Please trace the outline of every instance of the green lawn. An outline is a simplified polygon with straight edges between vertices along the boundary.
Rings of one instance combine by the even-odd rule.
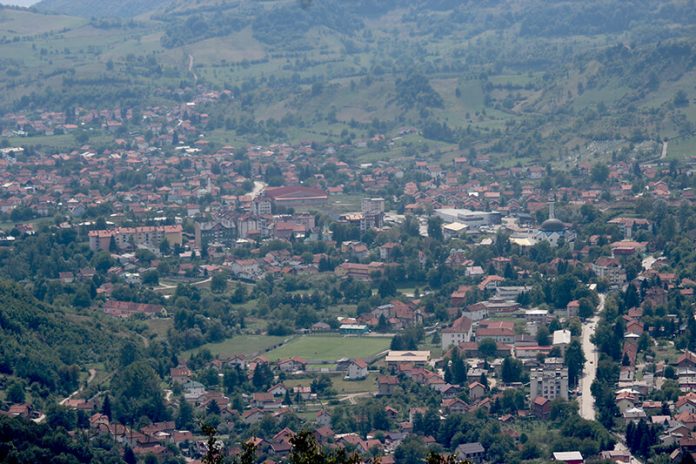
[[[304,336],[295,339],[279,348],[271,351],[267,355],[270,360],[282,359],[297,356],[301,357],[308,361],[334,361],[342,358],[371,357],[389,348],[391,338],[385,337],[362,337],[322,336]]]
[[[188,358],[193,354],[203,349],[209,349],[214,356],[227,357],[237,354],[242,354],[249,355],[257,353],[262,353],[267,349],[273,346],[281,343],[290,337],[259,335],[240,335],[222,342],[206,344],[198,348],[184,352],[184,357]]]

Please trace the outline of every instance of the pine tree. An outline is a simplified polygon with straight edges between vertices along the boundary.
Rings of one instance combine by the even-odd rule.
[[[134,453],[132,449],[128,446],[127,445],[124,451],[123,460],[124,460],[126,464],[137,464],[137,458]]]
[[[101,410],[101,413],[106,416],[111,420],[112,417],[111,404],[109,395],[107,394],[104,399]]]
[[[175,422],[177,429],[182,430],[190,430],[193,426],[193,409],[191,405],[181,396],[179,399],[179,411]]]

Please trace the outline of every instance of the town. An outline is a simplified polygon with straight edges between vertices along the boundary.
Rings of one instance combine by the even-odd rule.
[[[199,461],[207,450],[201,423],[213,424],[229,458],[241,454],[240,443],[252,444],[259,462],[282,462],[290,452],[294,435],[308,429],[321,446],[344,449],[383,464],[419,462],[432,449],[472,462],[692,463],[696,452],[696,324],[693,312],[694,170],[696,159],[665,160],[666,145],[594,147],[596,160],[520,166],[465,148],[444,153],[435,161],[418,155],[419,128],[406,127],[349,144],[282,144],[234,146],[205,138],[208,115],[197,109],[226,95],[208,90],[179,108],[154,107],[140,113],[124,108],[4,115],[3,136],[74,134],[80,145],[64,152],[5,142],[0,154],[0,266],[3,275],[27,284],[27,298],[77,308],[75,316],[100,327],[125,327],[139,337],[114,343],[108,359],[81,365],[60,353],[66,372],[26,374],[9,354],[3,364],[4,414],[109,438],[134,459]],[[354,155],[374,151],[382,155],[371,162]],[[103,135],[93,144],[88,134],[93,130]]]

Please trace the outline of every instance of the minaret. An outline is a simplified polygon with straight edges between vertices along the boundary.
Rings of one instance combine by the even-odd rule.
[[[555,200],[553,200],[549,202],[549,219],[555,219]]]

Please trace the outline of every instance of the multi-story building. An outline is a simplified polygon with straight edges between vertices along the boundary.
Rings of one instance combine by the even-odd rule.
[[[614,258],[604,257],[599,257],[592,265],[593,272],[601,279],[607,280],[611,286],[618,287],[622,286],[626,280],[626,274],[618,260]]]
[[[237,229],[234,221],[230,219],[218,219],[213,221],[201,222],[195,222],[195,245],[197,249],[201,249],[204,244],[220,243],[227,246],[232,246],[237,237]]]
[[[451,327],[442,330],[441,337],[442,349],[446,350],[452,346],[457,346],[461,343],[471,341],[472,335],[472,321],[468,318],[463,316],[454,321]]]
[[[362,216],[360,220],[360,229],[363,231],[375,228],[382,228],[384,224],[385,202],[383,198],[362,198],[361,207]]]
[[[533,402],[535,398],[542,397],[551,400],[558,398],[568,400],[568,368],[558,364],[545,364],[541,367],[531,369],[530,376],[530,400]]]
[[[361,212],[364,214],[383,214],[385,211],[385,200],[382,198],[363,198],[361,202]]]
[[[130,247],[145,247],[155,249],[166,239],[170,246],[181,245],[183,238],[182,236],[183,230],[181,225],[169,225],[163,226],[124,227],[108,230],[94,230],[89,232],[89,239],[90,249],[94,251],[103,250],[109,250],[112,242],[112,237],[115,244],[118,249],[126,249]]]

